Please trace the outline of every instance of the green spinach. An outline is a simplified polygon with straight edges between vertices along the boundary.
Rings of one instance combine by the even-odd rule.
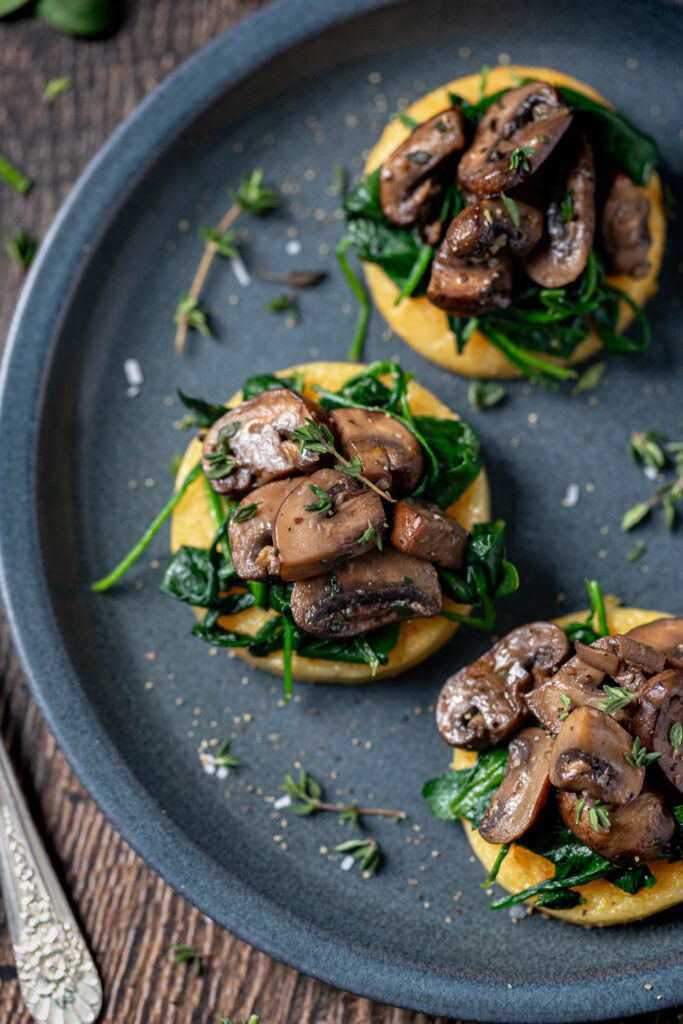
[[[460,574],[440,567],[439,575],[444,593],[458,603],[483,608],[481,616],[466,615],[449,611],[442,611],[442,617],[490,631],[495,623],[495,600],[513,593],[519,587],[519,578],[516,568],[506,558],[504,538],[505,523],[501,520],[488,523],[478,523],[473,526],[465,558],[465,565]]]
[[[463,817],[468,819],[475,828],[483,816],[495,791],[502,781],[508,756],[507,748],[495,747],[480,753],[473,767],[458,770],[452,769],[440,776],[424,783],[422,794],[430,810],[436,817],[446,820],[456,821]]]

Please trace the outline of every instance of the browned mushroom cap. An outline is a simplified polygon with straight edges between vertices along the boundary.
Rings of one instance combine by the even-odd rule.
[[[249,580],[262,580],[279,574],[279,561],[273,545],[273,526],[277,511],[285,498],[300,482],[299,478],[274,481],[254,490],[244,497],[236,509],[229,526],[229,542],[234,568],[241,578]],[[252,504],[257,506],[252,518],[240,519],[239,512],[245,512]]]
[[[390,490],[392,496],[404,495],[414,490],[422,477],[424,465],[421,445],[413,433],[396,418],[382,411],[353,408],[340,408],[331,412],[330,417],[338,436],[342,451],[350,460],[360,457],[365,476],[383,490]]]
[[[478,197],[492,196],[515,187],[538,169],[555,147],[572,121],[572,115],[552,86],[543,82],[534,82],[508,92],[490,107],[477,128],[471,147],[463,154],[458,167],[458,179],[461,189]]]
[[[281,578],[286,581],[300,580],[316,576],[341,562],[369,553],[377,545],[377,538],[385,535],[388,528],[381,499],[377,494],[342,472],[332,469],[321,469],[304,480],[297,481],[298,486],[292,490],[280,506],[275,519],[273,538],[279,557]],[[326,502],[321,492],[325,492],[330,502],[330,509],[312,509],[306,507]]]
[[[592,803],[589,799],[581,806],[579,794],[567,791],[558,791],[557,802],[559,814],[567,828],[587,847],[619,866],[625,867],[647,862],[666,854],[668,845],[674,833],[675,821],[665,804],[663,796],[653,789],[645,788],[636,799],[627,805],[610,808],[608,812],[610,823],[609,829],[599,824],[596,831],[589,820]]]
[[[595,173],[592,150],[586,139],[582,136],[577,158],[567,176],[563,201],[551,202],[546,212],[546,231],[543,240],[524,260],[525,270],[531,279],[546,288],[559,288],[575,280],[585,268],[594,238],[596,213],[595,204]]]
[[[406,553],[454,570],[459,568],[462,564],[468,541],[469,534],[459,522],[443,511],[435,504],[408,497],[398,502],[394,509],[394,520],[391,535],[391,542],[395,548]]]
[[[532,727],[524,730],[512,739],[508,748],[508,759],[503,779],[478,826],[479,833],[488,843],[499,844],[515,841],[536,822],[546,803],[550,790],[548,775],[548,762],[552,745],[552,738],[542,730]]]
[[[436,190],[432,176],[465,144],[461,110],[452,107],[436,115],[414,129],[409,138],[396,149],[385,162],[380,172],[379,189],[380,202],[384,213],[389,220],[399,225],[410,225],[416,221],[428,210]]]
[[[645,768],[632,766],[625,758],[632,753],[633,737],[612,718],[600,711],[584,706],[569,714],[554,742],[549,767],[550,782],[559,789],[585,793],[604,802],[619,805],[630,803],[642,791]]]
[[[636,279],[646,275],[649,269],[648,255],[651,242],[648,220],[650,208],[649,201],[624,173],[616,172],[602,213],[601,224],[602,239],[607,259],[607,268],[609,273],[618,274],[628,274]]]
[[[433,260],[427,297],[432,304],[457,316],[478,316],[494,308],[504,308],[509,305],[513,279],[511,258],[504,252],[485,261],[478,261],[457,258],[448,245],[448,231]]]
[[[669,669],[651,678],[639,696],[638,706],[632,722],[632,729],[645,747],[662,755],[656,763],[667,779],[679,792],[683,793],[683,740],[674,748],[673,740],[678,738],[671,730],[679,722],[683,727],[683,671],[676,669]]]
[[[457,258],[486,259],[505,248],[514,255],[522,256],[531,251],[541,238],[543,227],[543,217],[539,210],[525,203],[519,202],[515,204],[518,216],[515,218],[501,197],[490,199],[483,199],[463,208],[450,224],[447,234],[447,244]]]
[[[665,653],[669,664],[674,667],[683,668],[683,618],[663,618],[632,628],[626,636]]]
[[[527,706],[544,727],[553,734],[558,734],[562,725],[562,716],[568,708],[588,707],[597,708],[607,699],[602,687],[607,675],[618,685],[637,693],[647,680],[644,672],[659,671],[664,664],[662,656],[651,648],[623,635],[600,637],[592,645],[576,644],[577,655],[569,659],[549,681],[525,696]],[[617,720],[625,720],[636,704],[624,711],[617,711],[614,716]]]
[[[301,452],[299,443],[291,438],[297,428],[304,427],[308,418],[327,424],[327,415],[321,407],[292,390],[283,388],[264,392],[250,399],[218,419],[206,434],[203,446],[202,467],[214,490],[220,493],[243,493],[251,488],[297,472],[309,473],[320,466],[326,457],[310,451]]]
[[[441,610],[442,597],[436,571],[428,562],[391,550],[383,550],[352,561],[326,574],[295,583],[290,601],[294,621],[307,632],[324,637],[348,637],[398,621],[436,616]]]
[[[549,622],[537,622],[517,628],[504,637],[479,659],[449,678],[442,689],[437,705],[436,716],[438,730],[445,741],[453,746],[475,749],[503,741],[519,728],[529,715],[522,694],[536,682],[540,684],[557,669],[569,652],[569,645],[564,631]]]

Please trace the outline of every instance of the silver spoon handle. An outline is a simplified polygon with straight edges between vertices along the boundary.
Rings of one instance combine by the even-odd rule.
[[[22,996],[32,1017],[41,1024],[92,1024],[101,1012],[102,990],[97,970],[35,828],[3,744],[0,739],[0,880]]]

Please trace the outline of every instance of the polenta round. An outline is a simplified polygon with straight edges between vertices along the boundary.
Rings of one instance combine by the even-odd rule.
[[[389,655],[387,665],[379,666],[374,677],[368,665],[305,658],[293,653],[292,668],[294,679],[333,683],[363,683],[373,679],[393,676],[419,663],[446,643],[457,630],[458,624],[438,616],[434,618],[408,621],[401,624],[399,641]],[[200,476],[188,489],[174,510],[171,523],[171,550],[175,553],[182,544],[207,548],[212,543],[215,531],[208,512],[203,480]],[[337,362],[314,362],[300,365],[281,372],[280,377],[297,370],[305,375],[304,396],[316,401],[314,383],[329,390],[337,390],[351,377],[364,369],[363,365]],[[483,468],[468,489],[448,510],[468,530],[476,523],[490,519],[490,498],[487,478]],[[458,416],[423,387],[411,380],[408,386],[409,405],[414,414],[454,419]],[[226,629],[254,634],[274,612],[252,607],[236,615],[220,617],[219,623]],[[282,651],[276,651],[263,658],[255,658],[239,647],[234,653],[250,663],[276,675],[283,675],[284,667]],[[176,489],[200,459],[202,443],[195,437],[185,452],[176,477]],[[444,598],[444,608],[456,611],[468,610]],[[231,408],[241,403],[240,391],[227,403]]]
[[[558,910],[543,908],[544,913],[575,924],[602,927],[633,922],[666,910],[683,901],[683,862],[670,863],[663,859],[651,862],[647,865],[657,881],[652,889],[645,888],[631,896],[602,878],[576,888],[587,902],[572,909]],[[509,892],[516,893],[554,876],[554,866],[549,860],[514,842],[500,867],[496,881]],[[620,607],[614,599],[607,598],[605,602],[610,633],[625,633],[639,625],[668,616],[660,612]],[[463,819],[466,835],[474,852],[487,870],[491,870],[501,848],[484,840],[476,829]],[[476,760],[476,752],[455,750],[452,768],[459,769],[471,766]],[[588,612],[584,611],[552,620],[559,626],[586,619]]]
[[[464,375],[485,378],[513,378],[521,375],[500,350],[488,342],[481,332],[475,331],[459,354],[445,312],[431,303],[426,297],[406,298],[395,306],[399,289],[378,265],[365,262],[364,267],[368,288],[375,304],[394,331],[425,358],[447,369]],[[655,293],[665,245],[666,223],[661,181],[654,170],[647,185],[641,190],[650,202],[649,227],[652,240],[648,256],[650,266],[646,276],[636,279],[628,275],[610,276],[606,281],[626,293],[640,308]],[[608,103],[594,89],[569,75],[551,69],[512,65],[492,69],[487,76],[486,93],[492,94],[502,89],[516,87],[520,78],[536,79],[575,90],[608,107]],[[407,114],[420,123],[450,106],[449,92],[453,92],[473,103],[480,99],[481,75],[477,73],[450,82],[426,95],[407,108]],[[365,172],[369,173],[378,168],[411,133],[399,120],[395,119],[388,124],[368,157]],[[602,348],[598,335],[592,330],[567,360],[542,354],[543,359],[558,365],[573,365],[590,357]],[[632,309],[622,300],[618,329],[623,330],[633,319]]]

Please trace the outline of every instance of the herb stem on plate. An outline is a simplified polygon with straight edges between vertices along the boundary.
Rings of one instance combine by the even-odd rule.
[[[364,339],[366,334],[371,310],[369,299],[361,283],[352,270],[345,254],[350,244],[348,237],[344,236],[336,249],[337,258],[350,289],[359,303],[359,310],[353,339],[348,355],[349,360],[358,361],[362,356]]]
[[[319,783],[302,769],[300,770],[298,782],[288,773],[279,789],[295,800],[301,801],[297,804],[292,804],[290,808],[292,812],[301,816],[307,816],[317,810],[334,812],[340,815],[342,819],[349,822],[353,827],[361,816],[378,816],[389,817],[399,820],[405,820],[407,816],[405,812],[383,808],[369,807],[360,807],[353,803],[348,805],[328,803],[322,799],[323,792]]]
[[[164,507],[157,515],[139,540],[129,552],[110,573],[90,585],[90,589],[95,592],[103,592],[109,589],[121,578],[147,547],[153,538],[190,486],[197,478],[201,471],[201,463],[198,463],[188,474],[181,485]]]
[[[305,450],[335,456],[339,464],[334,468],[358,480],[378,494],[382,499],[393,503],[396,499],[392,498],[389,493],[381,489],[360,472],[362,465],[359,455],[352,462],[346,458],[335,448],[333,435],[325,425],[316,423],[313,419],[308,418],[304,427],[295,429],[292,437],[299,442],[301,453]]]

